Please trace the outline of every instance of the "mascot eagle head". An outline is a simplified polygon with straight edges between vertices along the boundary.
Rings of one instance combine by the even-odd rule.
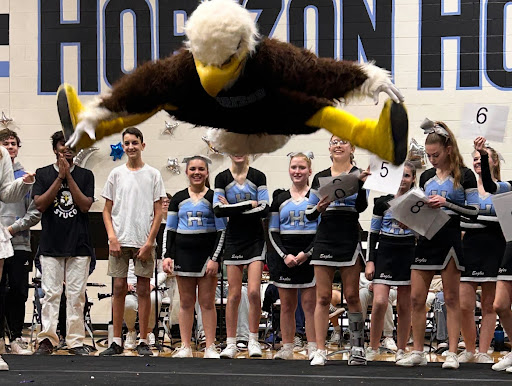
[[[185,45],[193,55],[195,64],[202,86],[208,94],[214,97],[223,89],[229,89],[235,82],[243,69],[245,61],[250,53],[254,52],[259,36],[256,24],[250,12],[232,0],[218,0],[214,1],[205,1],[198,6],[186,23],[185,30],[188,40],[185,41]]]

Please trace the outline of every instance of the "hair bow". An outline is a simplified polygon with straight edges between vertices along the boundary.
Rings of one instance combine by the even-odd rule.
[[[487,148],[493,149],[496,153],[498,155],[498,159],[503,162],[505,163],[505,161],[504,157],[501,155],[502,154],[493,148],[492,147],[488,141],[486,141],[484,145]]]
[[[298,155],[303,155],[307,157],[307,158],[311,160],[314,159],[314,153],[311,151],[305,151],[303,152],[291,152],[286,155],[291,158],[292,158]]]
[[[212,162],[210,158],[204,155],[192,155],[194,156],[190,156],[183,158],[182,163],[187,163],[192,160],[195,159],[201,159],[208,164],[212,164]]]
[[[424,130],[424,134],[428,134],[435,133],[444,137],[449,138],[450,136],[448,132],[441,126],[432,121],[427,118],[426,117],[420,126],[420,128]]]

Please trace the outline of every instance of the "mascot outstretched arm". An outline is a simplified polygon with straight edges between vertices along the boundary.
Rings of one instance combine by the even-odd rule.
[[[210,131],[216,148],[221,151],[233,154],[262,153],[273,151],[284,145],[293,134],[309,134],[323,128],[357,146],[364,148],[393,163],[400,164],[405,160],[407,149],[408,120],[401,93],[392,83],[388,72],[370,63],[365,64],[318,57],[309,51],[271,38],[260,38],[250,12],[232,0],[209,0],[200,4],[187,21],[185,28],[187,40],[179,52],[167,58],[144,64],[119,80],[108,94],[99,97],[86,107],[82,105],[73,87],[63,83],[57,93],[59,114],[68,145],[78,149],[90,146],[94,141],[144,121],[162,109],[180,120],[196,125],[218,128]],[[335,106],[340,101],[367,97],[374,98],[376,104],[381,91],[389,96],[378,120],[359,119]]]

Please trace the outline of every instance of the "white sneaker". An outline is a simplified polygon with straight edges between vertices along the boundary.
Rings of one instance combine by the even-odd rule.
[[[458,341],[458,348],[461,349],[465,349],[466,347],[465,343],[464,341],[460,341],[459,343]]]
[[[236,345],[234,344],[228,344],[224,350],[220,353],[220,358],[226,358],[231,359],[235,358],[236,355],[238,351]]]
[[[475,354],[466,350],[465,350],[458,355],[458,362],[461,363],[467,363],[474,362],[475,360]]]
[[[255,340],[251,340],[250,338],[248,345],[248,349],[249,357],[262,357],[262,351],[259,342]]]
[[[0,371],[5,371],[9,370],[9,366],[7,364],[2,358],[0,355]]]
[[[304,343],[302,337],[298,335],[295,335],[294,340],[294,346],[293,350],[294,352],[298,352],[304,350]]]
[[[276,354],[273,359],[279,359],[288,360],[293,359],[293,348],[284,347],[284,345]]]
[[[149,346],[154,346],[156,342],[154,333],[150,332],[152,333],[148,333],[147,337],[147,341]]]
[[[459,368],[459,363],[458,359],[457,354],[452,352],[448,352],[446,356],[446,358],[442,366],[443,369],[455,369]]]
[[[395,355],[395,362],[397,362],[405,357],[405,351],[401,349],[398,349]]]
[[[5,342],[3,338],[0,338],[0,354],[5,354],[6,352],[5,346]]]
[[[512,367],[512,352],[510,352],[499,360],[499,362],[493,365],[492,369],[496,371],[501,371],[506,370],[510,367]]]
[[[307,347],[307,351],[308,357],[310,361],[313,359],[315,353],[318,349],[316,343],[310,342],[312,343],[308,343]]]
[[[320,349],[316,350],[312,359],[310,363],[311,366],[324,366],[327,361],[327,350],[318,350]]]
[[[137,331],[133,330],[135,331],[128,331],[128,332],[125,339],[124,346],[125,349],[131,350],[135,349],[136,345]]]
[[[32,351],[28,349],[28,345],[27,344],[22,338],[18,338],[12,342],[11,343],[11,353],[19,355],[32,355]]]
[[[368,346],[366,349],[366,357],[367,361],[373,361],[378,353],[378,350],[374,350],[371,346]]]
[[[475,354],[475,360],[473,360],[477,363],[484,363],[489,364],[494,363],[494,360],[486,353],[479,353]],[[460,360],[459,361],[460,363]]]
[[[329,341],[329,343],[333,345],[337,345],[340,343],[341,335],[341,329],[334,329],[331,334]]]
[[[182,346],[176,349],[172,355],[173,358],[192,358],[193,356],[192,352],[191,347],[187,347],[183,345]]]
[[[213,343],[208,347],[206,348],[204,353],[203,358],[212,359],[220,359],[220,356],[214,343]]]
[[[385,337],[382,342],[381,345],[387,349],[394,351],[398,350],[397,349],[396,343],[392,337]]]
[[[409,367],[416,366],[423,366],[427,365],[427,359],[425,353],[426,352],[416,351],[412,351],[409,355],[405,355],[403,358],[395,363],[399,366]]]
[[[512,373],[512,366],[508,367],[505,371],[508,373]]]

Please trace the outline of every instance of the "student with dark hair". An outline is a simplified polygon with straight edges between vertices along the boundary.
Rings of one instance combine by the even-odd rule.
[[[11,240],[15,255],[5,261],[3,273],[0,284],[0,352],[3,351],[1,347],[3,342],[5,333],[4,322],[8,325],[10,334],[9,339],[12,353],[24,355],[31,354],[22,338],[22,332],[25,314],[25,306],[28,296],[28,289],[29,273],[32,267],[30,237],[30,228],[39,222],[41,218],[41,214],[36,208],[31,197],[29,193],[16,203],[0,203],[0,219],[2,226],[7,227],[8,232],[13,236]],[[16,132],[7,128],[0,131],[0,142],[7,150],[11,159],[14,172],[14,179],[22,178],[25,174],[23,166],[15,160],[21,145],[20,138]]]
[[[105,198],[103,217],[109,241],[109,256],[108,275],[114,278],[113,293],[113,326],[114,330],[113,341],[108,349],[99,355],[118,355],[123,353],[121,334],[127,289],[127,278],[130,259],[134,261],[134,273],[137,278],[138,313],[139,319],[140,337],[137,351],[139,355],[153,355],[147,343],[149,315],[151,309],[150,296],[150,280],[153,276],[155,260],[156,237],[161,223],[162,209],[162,198],[166,197],[162,176],[159,171],[143,162],[141,153],[145,148],[142,134],[138,128],[130,127],[122,133],[122,146],[128,158],[127,163],[113,169],[109,175],[101,196]]]
[[[90,237],[88,213],[93,202],[94,190],[94,177],[91,171],[73,164],[74,152],[66,146],[62,132],[58,131],[51,136],[53,150],[57,159],[56,163],[36,170],[36,181],[32,193],[36,207],[42,214],[41,222],[42,226],[39,248],[42,276],[41,285],[44,292],[44,299],[42,303],[42,328],[37,338],[38,344],[36,355],[49,355],[60,341],[56,333],[63,282],[66,281],[67,315],[67,327],[66,344],[74,355],[86,355],[90,353],[82,346],[85,335],[84,318],[85,293],[91,258],[93,251]]]
[[[206,340],[206,346],[204,358],[216,359],[220,358],[215,346],[215,335],[217,318],[215,306],[215,293],[219,268],[219,260],[224,241],[225,227],[225,219],[217,218],[213,211],[213,204],[214,192],[208,186],[209,171],[208,164],[212,162],[204,156],[193,156],[185,158],[186,166],[186,174],[189,180],[189,186],[174,195],[169,206],[166,229],[166,257],[163,262],[163,267],[166,272],[171,272],[171,257],[174,261],[174,272],[177,277],[178,288],[180,296],[180,309],[179,320],[182,345],[172,356],[180,358],[192,357],[191,341],[196,295],[202,312],[202,319]]]

